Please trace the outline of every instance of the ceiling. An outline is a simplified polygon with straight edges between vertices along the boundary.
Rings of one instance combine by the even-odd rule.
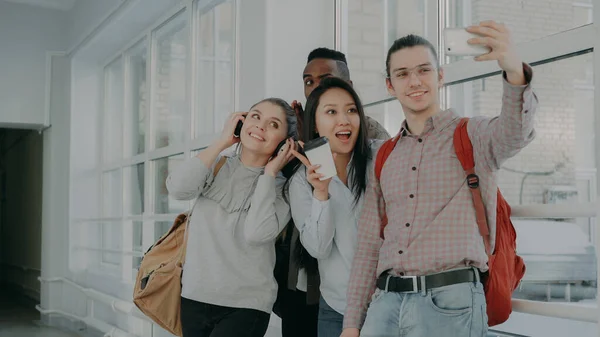
[[[77,0],[0,0],[1,1],[9,2],[14,3],[31,5],[45,8],[66,11],[68,11],[73,8]]]

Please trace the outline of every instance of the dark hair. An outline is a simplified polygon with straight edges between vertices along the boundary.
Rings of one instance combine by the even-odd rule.
[[[304,117],[304,131],[303,140],[307,142],[320,136],[316,130],[316,114],[320,99],[324,93],[333,88],[339,88],[349,93],[352,97],[355,103],[360,119],[360,126],[350,165],[348,176],[352,183],[351,189],[354,195],[354,203],[356,204],[366,190],[367,184],[367,167],[371,154],[367,133],[368,129],[367,121],[362,104],[358,95],[351,85],[342,79],[334,77],[322,79],[318,87],[314,89],[307,99]],[[285,193],[289,190],[290,177],[284,186]],[[298,170],[301,165],[297,164],[293,169],[294,173]]]
[[[352,97],[355,103],[360,119],[360,127],[356,143],[354,147],[353,154],[350,165],[349,178],[352,182],[352,191],[355,197],[353,202],[356,204],[365,191],[367,183],[367,163],[371,155],[367,135],[368,129],[367,122],[362,104],[357,93],[348,82],[340,78],[333,77],[323,79],[308,97],[305,110],[303,127],[304,131],[303,140],[307,142],[319,136],[316,130],[316,112],[321,96],[330,89],[339,88],[349,93]],[[300,268],[305,268],[308,275],[318,275],[318,261],[307,252],[298,238],[292,256]],[[284,191],[283,195],[286,200],[289,193],[289,186],[292,176],[300,167],[302,163],[298,162],[293,164],[289,163],[291,173],[284,185]]]
[[[439,67],[439,63],[438,56],[437,52],[434,46],[426,39],[418,35],[410,34],[398,39],[394,41],[393,45],[389,49],[387,54],[386,63],[386,72],[388,79],[390,76],[390,59],[393,54],[398,51],[407,48],[419,46],[423,46],[429,48],[434,57],[436,66]]]
[[[320,47],[322,48],[317,48],[310,52],[308,56],[307,63],[311,62],[314,59],[320,58],[329,59],[342,62],[347,65],[347,62],[345,54],[339,51],[333,50],[328,48]]]
[[[308,63],[315,59],[326,59],[335,61],[339,77],[347,81],[351,80],[350,79],[350,72],[347,64],[347,60],[345,54],[339,51],[321,47],[313,50],[309,54],[307,59],[307,63]]]

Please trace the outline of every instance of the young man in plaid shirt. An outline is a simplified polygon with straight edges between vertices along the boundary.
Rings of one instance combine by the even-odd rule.
[[[358,248],[355,257],[348,291],[343,337],[452,336],[486,336],[488,330],[484,290],[477,270],[487,272],[487,258],[483,241],[478,229],[471,193],[466,183],[464,172],[454,150],[453,135],[461,116],[452,109],[441,111],[439,101],[439,90],[443,83],[443,72],[438,63],[434,47],[426,39],[410,35],[396,41],[389,51],[387,59],[387,88],[401,103],[406,119],[396,137],[401,137],[382,168],[380,180],[371,178],[359,224]],[[467,30],[482,36],[469,40],[471,44],[487,45],[491,53],[476,57],[477,61],[495,60],[503,71],[503,89],[501,114],[495,118],[475,117],[468,122],[469,137],[473,145],[475,162],[491,235],[491,252],[494,244],[496,224],[496,173],[506,160],[514,156],[534,139],[534,114],[538,101],[531,86],[532,69],[521,61],[504,25],[489,20]],[[384,213],[388,220],[382,240],[380,233]]]

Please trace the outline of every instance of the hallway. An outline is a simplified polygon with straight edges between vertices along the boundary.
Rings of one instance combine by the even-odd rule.
[[[53,328],[41,326],[39,313],[35,310],[35,304],[30,300],[19,298],[7,293],[0,293],[0,337],[82,337],[82,335],[66,332]]]

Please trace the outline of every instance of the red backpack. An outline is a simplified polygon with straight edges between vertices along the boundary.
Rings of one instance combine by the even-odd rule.
[[[494,252],[490,253],[490,238],[485,209],[479,187],[479,179],[474,170],[474,164],[473,148],[467,130],[468,118],[463,118],[459,123],[454,134],[454,147],[458,158],[467,176],[467,182],[472,194],[478,227],[483,240],[488,258],[489,269],[481,279],[484,286],[487,306],[488,326],[498,325],[506,321],[512,312],[512,294],[519,284],[525,272],[525,266],[522,258],[516,254],[516,232],[510,218],[511,208],[498,189],[497,196],[496,243]],[[375,175],[379,181],[384,163],[394,148],[400,136],[396,136],[383,144],[377,154],[375,166]],[[384,214],[380,233],[382,240],[384,237],[384,229],[388,222],[386,213]]]

